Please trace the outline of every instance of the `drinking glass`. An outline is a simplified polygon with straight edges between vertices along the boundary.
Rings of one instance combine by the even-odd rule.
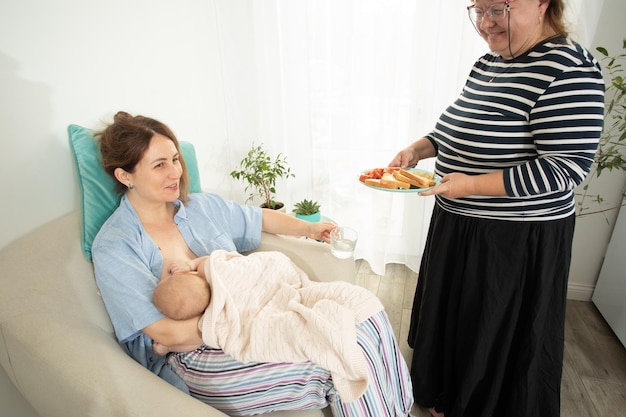
[[[331,253],[336,257],[342,259],[346,259],[353,256],[354,251],[358,237],[358,233],[350,227],[339,226],[332,230],[330,235]]]

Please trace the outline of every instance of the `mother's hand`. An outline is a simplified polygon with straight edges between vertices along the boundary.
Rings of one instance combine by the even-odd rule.
[[[327,222],[308,222],[310,223],[308,232],[307,237],[320,241],[328,243],[330,242],[330,233],[337,225],[333,223]]]
[[[267,209],[263,209],[263,216],[262,231],[274,234],[284,234],[294,236],[305,236],[312,239],[324,241],[328,243],[330,240],[330,231],[337,226],[333,223],[327,222],[309,222],[288,214],[274,210]]]

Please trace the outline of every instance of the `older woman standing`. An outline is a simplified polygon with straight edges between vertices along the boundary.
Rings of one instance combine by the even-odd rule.
[[[436,157],[436,172],[442,176],[441,184],[422,194],[437,196],[423,257],[410,325],[409,344],[414,348],[411,372],[416,402],[436,416],[457,417],[558,417],[560,413],[560,387],[563,354],[565,304],[575,218],[574,188],[583,181],[591,166],[603,124],[604,85],[599,65],[589,52],[568,38],[563,22],[563,0],[474,0],[468,9],[470,19],[491,50],[476,62],[459,97],[441,116],[433,131],[398,153],[390,166],[414,166],[420,159]]]
[[[270,411],[324,408],[329,404],[335,416],[358,417],[374,416],[405,417],[413,403],[408,369],[400,353],[390,324],[383,310],[357,325],[357,341],[367,364],[369,383],[365,393],[355,401],[342,402],[329,371],[311,363],[240,363],[221,350],[203,345],[198,325],[200,316],[184,320],[172,320],[161,314],[153,304],[152,297],[155,287],[173,261],[184,262],[219,249],[244,252],[256,248],[260,243],[261,231],[300,236],[327,241],[334,224],[305,222],[283,213],[235,203],[210,193],[189,194],[186,168],[174,133],[164,124],[151,118],[118,112],[112,123],[98,134],[103,166],[106,172],[114,178],[123,194],[120,205],[104,224],[95,239],[92,250],[96,280],[119,342],[135,360],[180,389],[232,416],[264,414]],[[194,345],[200,348],[163,357],[154,353],[153,342],[163,345]]]

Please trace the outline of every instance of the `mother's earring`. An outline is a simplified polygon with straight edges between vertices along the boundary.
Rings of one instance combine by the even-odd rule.
[[[128,189],[130,190],[134,189],[134,185],[131,183],[130,182],[127,186]]]

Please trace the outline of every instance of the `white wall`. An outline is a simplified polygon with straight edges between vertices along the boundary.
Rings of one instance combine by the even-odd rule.
[[[84,0],[0,0],[0,126],[1,162],[0,248],[39,225],[78,208],[78,190],[66,132],[67,125],[72,123],[94,127],[120,109],[160,118],[171,126],[180,139],[193,141],[199,154],[209,164],[212,144],[225,141],[226,131],[214,0],[110,0],[106,1]],[[0,416],[28,417],[36,415],[11,384],[4,370],[0,369]]]
[[[38,225],[78,208],[77,187],[66,131],[67,125],[73,123],[95,128],[103,120],[109,121],[114,111],[125,110],[158,118],[169,124],[181,140],[193,141],[199,154],[209,155],[212,143],[224,142],[226,131],[214,2],[210,0],[111,0],[107,1],[81,0],[0,0],[0,132],[3,154],[0,170],[2,197],[0,208],[0,248]]]

